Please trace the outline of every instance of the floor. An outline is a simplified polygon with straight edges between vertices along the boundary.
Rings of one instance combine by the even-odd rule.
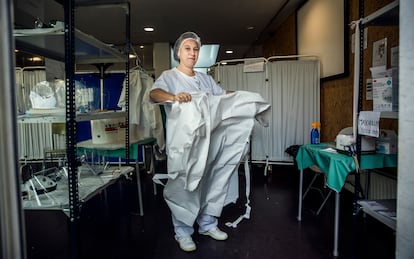
[[[262,165],[253,165],[252,170],[251,199],[251,218],[243,220],[236,229],[224,226],[225,222],[234,220],[244,212],[245,197],[244,192],[244,173],[240,170],[241,195],[239,201],[226,207],[220,220],[220,227],[230,235],[228,241],[215,241],[205,236],[194,234],[193,238],[197,245],[197,250],[190,253],[182,252],[173,238],[173,232],[169,210],[162,197],[162,187],[158,185],[158,195],[153,195],[153,186],[149,175],[142,175],[145,216],[138,216],[137,195],[135,181],[123,179],[83,205],[79,222],[78,241],[75,245],[78,249],[77,258],[105,258],[184,259],[188,258],[207,259],[225,259],[315,258],[319,259],[332,258],[334,202],[332,195],[319,215],[314,215],[322,199],[317,191],[311,190],[304,202],[304,208],[301,222],[297,222],[298,182],[298,171],[292,166],[273,166],[271,173],[264,177]],[[344,190],[341,195],[339,250],[339,258],[395,258],[395,232],[373,219],[360,213],[357,217],[352,217],[352,207],[353,195]],[[26,211],[26,242],[29,258],[71,258],[70,253],[69,223],[65,214],[60,211]],[[313,173],[305,172],[305,181],[310,181]],[[319,183],[324,193],[323,183]]]

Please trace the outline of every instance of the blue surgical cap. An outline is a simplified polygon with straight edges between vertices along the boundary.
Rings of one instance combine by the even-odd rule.
[[[186,32],[182,34],[181,34],[179,38],[175,41],[173,52],[174,50],[174,59],[177,61],[179,61],[179,52],[183,42],[188,39],[191,39],[195,41],[200,49],[201,45],[201,40],[199,36],[196,33],[192,32]]]

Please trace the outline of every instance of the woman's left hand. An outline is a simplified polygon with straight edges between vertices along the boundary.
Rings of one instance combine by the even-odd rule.
[[[184,102],[189,102],[193,99],[192,98],[191,94],[190,94],[186,92],[183,92],[176,94],[174,99],[176,100],[174,101],[177,101],[181,103]]]

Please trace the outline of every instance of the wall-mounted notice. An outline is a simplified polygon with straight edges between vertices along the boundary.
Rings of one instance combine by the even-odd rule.
[[[380,66],[386,66],[387,64],[387,38],[384,38],[373,43],[373,48],[372,65],[373,67]]]
[[[367,79],[366,82],[366,100],[373,100],[373,92],[372,83],[372,79]]]
[[[380,133],[379,126],[380,116],[380,112],[368,111],[361,111],[359,115],[358,124],[358,133],[362,135],[370,136],[375,137],[379,137],[379,131]]]

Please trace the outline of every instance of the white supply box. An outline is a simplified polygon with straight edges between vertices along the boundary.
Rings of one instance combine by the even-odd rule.
[[[125,118],[115,118],[113,119],[107,119],[91,120],[92,140],[93,144],[108,144],[125,143]]]
[[[356,143],[354,138],[353,135],[338,134],[336,137],[336,148],[340,150],[346,150],[346,146],[354,145]],[[375,139],[371,137],[366,136],[362,136],[361,139],[361,151],[364,152],[373,152],[375,149]]]
[[[387,130],[381,129],[380,133],[380,137],[377,139],[376,144],[376,151],[377,153],[388,154],[396,154],[398,150],[397,145],[397,134],[392,130]]]
[[[398,68],[394,68],[387,71],[389,76],[389,77],[376,78],[372,80],[373,96],[373,110],[376,111],[394,111],[394,112],[398,111],[398,86],[399,82],[398,73]]]
[[[352,127],[348,127],[343,129],[342,129],[336,137],[335,141],[336,143],[336,149],[343,150],[345,150],[347,145],[348,146],[353,145],[357,142],[353,135],[353,129]],[[367,136],[361,136],[361,151],[364,152],[374,152],[375,150],[375,138]]]
[[[373,79],[373,110],[376,111],[392,111],[393,107],[392,106],[392,101],[393,97],[392,90],[392,78],[388,77],[384,77],[386,78],[381,78]]]

